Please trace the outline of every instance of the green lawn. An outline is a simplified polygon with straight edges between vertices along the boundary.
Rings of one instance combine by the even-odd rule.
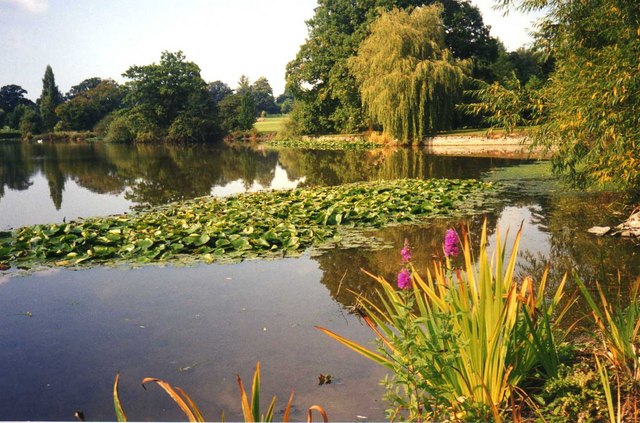
[[[272,115],[262,119],[262,120],[255,123],[254,126],[258,133],[272,133],[280,131],[284,122],[288,115]]]

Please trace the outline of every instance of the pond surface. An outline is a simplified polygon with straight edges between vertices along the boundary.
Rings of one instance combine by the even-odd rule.
[[[226,195],[253,190],[341,184],[354,181],[397,178],[470,177],[502,181],[508,188],[500,205],[490,212],[454,222],[439,220],[419,225],[389,227],[370,233],[392,247],[384,250],[340,249],[307,252],[300,257],[229,264],[128,268],[59,269],[24,275],[0,274],[0,403],[0,420],[72,420],[75,410],[82,410],[88,420],[115,420],[111,392],[116,371],[121,373],[121,398],[130,420],[183,420],[177,406],[154,385],[143,391],[138,382],[145,376],[161,377],[189,392],[208,420],[219,420],[223,410],[228,421],[242,419],[235,375],[249,383],[256,361],[262,362],[263,398],[278,395],[277,409],[284,407],[292,388],[296,390],[294,420],[306,420],[305,409],[314,403],[325,407],[331,421],[384,420],[383,390],[377,383],[385,372],[313,329],[321,325],[365,344],[374,338],[349,310],[354,301],[353,291],[371,295],[375,285],[359,269],[393,278],[399,267],[399,251],[406,237],[412,245],[417,268],[426,269],[433,252],[440,249],[445,228],[467,222],[477,231],[486,216],[490,229],[514,230],[523,223],[520,272],[538,275],[547,264],[552,263],[552,286],[566,270],[574,269],[591,283],[596,279],[617,292],[619,268],[623,285],[640,274],[637,245],[625,240],[594,237],[585,232],[590,226],[617,223],[625,217],[619,213],[623,199],[618,194],[570,192],[547,177],[547,164],[528,160],[431,156],[419,150],[332,152],[215,147],[128,146],[101,144],[40,145],[0,143],[0,230],[31,224],[126,212],[133,209],[201,196]],[[318,385],[319,374],[331,374],[333,384]],[[577,306],[572,319],[583,313]]]

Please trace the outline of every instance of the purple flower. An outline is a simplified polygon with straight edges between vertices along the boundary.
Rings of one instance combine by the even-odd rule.
[[[407,270],[406,268],[401,270],[398,274],[398,278],[397,282],[398,286],[399,289],[404,290],[409,289],[411,286],[411,275],[408,269]]]
[[[401,249],[402,263],[405,264],[411,261],[412,255],[411,257],[411,252],[408,240],[406,239],[405,239],[403,248]]]
[[[458,247],[459,240],[457,232],[453,229],[448,229],[446,232],[444,244],[444,251],[446,258],[451,256],[456,257],[459,253],[459,245]]]

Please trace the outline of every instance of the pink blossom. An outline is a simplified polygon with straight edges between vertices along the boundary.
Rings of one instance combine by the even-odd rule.
[[[446,232],[444,244],[444,250],[445,256],[449,257],[451,256],[456,257],[459,253],[459,238],[457,232],[453,229],[448,229]]]
[[[398,274],[397,284],[399,289],[404,290],[409,289],[411,286],[411,275],[408,269],[407,270],[406,268],[401,270]]]

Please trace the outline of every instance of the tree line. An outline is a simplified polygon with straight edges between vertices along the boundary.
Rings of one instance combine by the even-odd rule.
[[[195,63],[188,61],[182,52],[165,52],[161,56],[160,62],[142,66],[131,66],[123,75],[128,81],[121,85],[112,80],[95,77],[89,78],[72,87],[64,96],[57,87],[51,66],[47,66],[43,79],[43,90],[36,103],[25,97],[28,92],[18,85],[7,85],[0,88],[0,129],[17,130],[25,137],[57,131],[91,131],[111,142],[154,142],[159,141],[182,142],[211,142],[233,132],[250,130],[258,115],[281,113],[281,105],[287,110],[287,98],[282,96],[277,103],[267,78],[261,77],[252,83],[244,75],[240,78],[237,89],[233,89],[221,81],[206,83],[200,75],[200,69]]]
[[[490,33],[478,9],[465,0],[319,0],[314,16],[307,23],[309,37],[286,68],[287,90],[294,98],[287,130],[291,134],[353,133],[369,129],[381,130],[390,138],[406,143],[419,142],[438,131],[469,127],[502,127],[510,131],[519,126],[534,126],[533,138],[553,153],[554,169],[579,186],[609,184],[637,189],[640,184],[640,77],[640,3],[636,0],[494,0],[497,6],[545,13],[537,26],[533,46],[509,52]]]

